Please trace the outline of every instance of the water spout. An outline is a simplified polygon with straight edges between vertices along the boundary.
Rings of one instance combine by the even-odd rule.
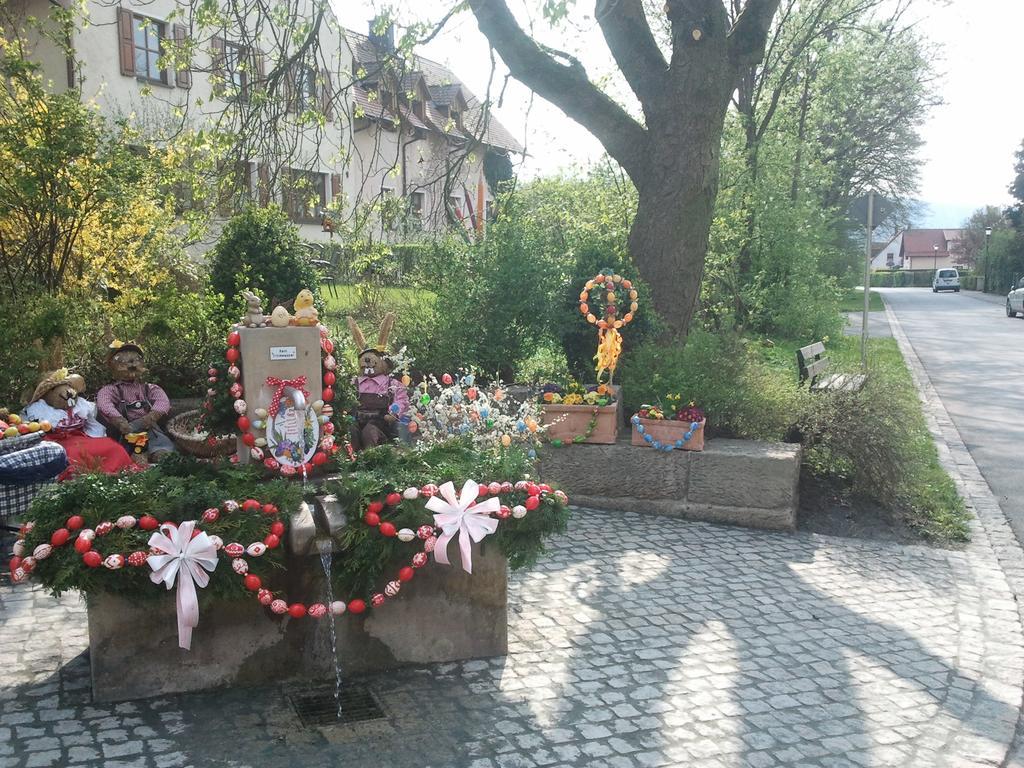
[[[315,540],[325,577],[326,589],[326,602],[328,609],[327,616],[331,640],[331,651],[335,672],[335,696],[337,707],[337,718],[340,722],[342,715],[342,709],[340,696],[342,681],[342,672],[341,665],[338,655],[337,644],[336,615],[330,610],[334,600],[331,574],[334,543],[330,537],[320,537]]]

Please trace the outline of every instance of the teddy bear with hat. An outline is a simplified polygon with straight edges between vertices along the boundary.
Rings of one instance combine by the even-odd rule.
[[[36,387],[23,414],[26,419],[50,422],[51,431],[43,438],[61,444],[67,454],[69,465],[67,472],[60,479],[78,472],[99,471],[111,473],[136,467],[123,447],[115,440],[108,437],[105,429],[97,418],[97,406],[81,396],[87,386],[82,375],[70,373],[67,368],[60,368],[46,374]]]
[[[126,447],[139,457],[154,462],[176,450],[170,438],[159,426],[159,421],[170,412],[171,406],[168,396],[160,386],[143,380],[146,370],[143,346],[136,341],[123,342],[116,339],[109,344],[106,361],[114,381],[103,386],[97,394],[97,406],[106,423],[118,432]]]

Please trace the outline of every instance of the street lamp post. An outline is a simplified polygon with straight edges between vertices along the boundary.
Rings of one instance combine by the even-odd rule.
[[[937,269],[937,259],[938,245],[933,243],[933,279],[935,273]]]
[[[985,265],[985,271],[984,284],[983,288],[985,292],[990,292],[991,283],[990,282],[990,271],[989,248],[989,240],[992,233],[992,227],[986,227],[984,231],[985,237],[985,249],[984,253]]]

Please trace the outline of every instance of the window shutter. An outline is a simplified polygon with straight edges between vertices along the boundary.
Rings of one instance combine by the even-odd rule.
[[[214,96],[221,96],[224,92],[224,80],[226,76],[225,45],[224,39],[220,37],[214,36],[211,40],[211,49],[212,59],[211,76],[214,81],[213,92]]]
[[[135,54],[131,12],[123,8],[117,8],[120,70],[123,76],[135,77]]]
[[[266,67],[265,56],[260,50],[254,50],[252,54],[253,62],[253,69],[255,82],[251,84],[256,91],[261,92],[265,90],[266,82]]]
[[[331,202],[333,202],[340,199],[341,195],[341,178],[340,174],[331,174]]]
[[[175,46],[176,72],[176,84],[179,88],[183,88],[187,89],[191,87],[192,79],[187,60],[183,62],[183,58],[189,55],[187,48],[188,37],[186,28],[175,23],[172,28]]]
[[[270,179],[269,168],[266,163],[259,163],[257,167],[258,175],[258,198],[260,206],[267,206],[270,201]]]
[[[321,92],[321,109],[327,121],[333,121],[334,117],[333,110],[333,90],[331,77],[329,71],[323,70],[321,74],[322,75]]]

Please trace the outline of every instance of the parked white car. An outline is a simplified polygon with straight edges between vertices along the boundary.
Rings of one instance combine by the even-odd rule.
[[[960,278],[957,270],[953,268],[946,268],[937,270],[933,279],[932,288],[933,292],[937,292],[945,290],[960,291]]]
[[[1006,313],[1008,317],[1014,317],[1019,313],[1024,315],[1024,278],[1021,278],[1014,287],[1013,286],[1007,296],[1006,305]]]

